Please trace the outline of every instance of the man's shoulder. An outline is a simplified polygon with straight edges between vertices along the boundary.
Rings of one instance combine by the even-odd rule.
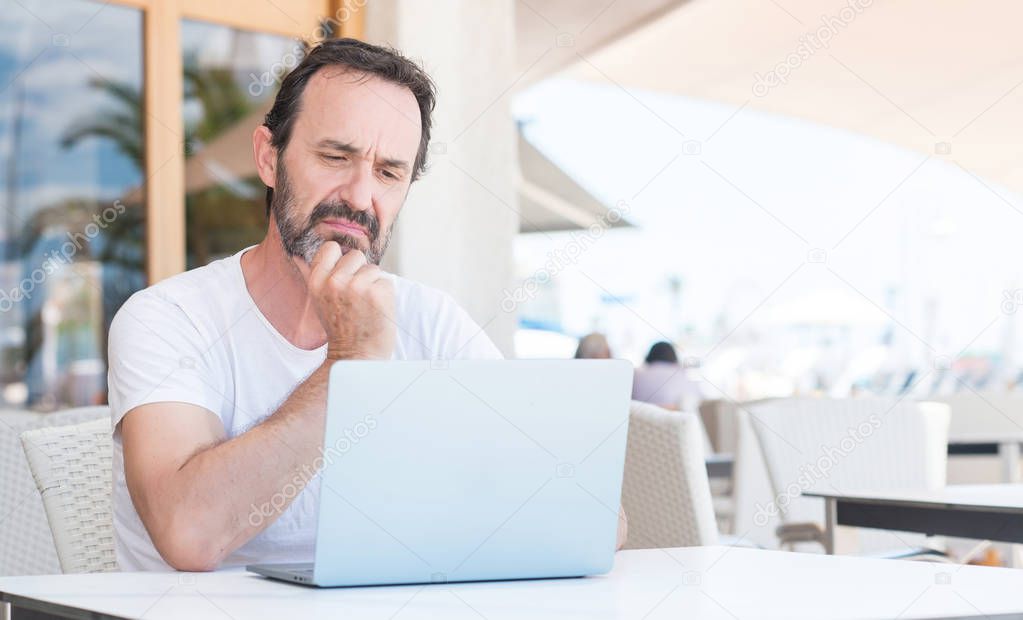
[[[393,275],[396,299],[396,310],[399,321],[418,323],[434,329],[472,321],[465,309],[447,292],[424,283]]]
[[[167,322],[179,319],[193,322],[225,302],[227,296],[233,294],[234,266],[229,262],[237,257],[229,257],[167,278],[135,293],[126,300],[116,314],[114,324],[125,323],[125,317],[131,317],[143,322],[157,316]]]
[[[459,308],[457,302],[447,293],[439,289],[420,282],[392,274],[395,287],[396,298],[399,303],[405,303],[419,311],[434,309],[439,310],[452,307]]]
[[[407,336],[407,353],[414,350],[419,352],[411,357],[446,359],[500,359],[501,355],[484,331],[470,316],[468,312],[447,292],[422,283],[394,276],[398,322],[402,327],[398,337]]]

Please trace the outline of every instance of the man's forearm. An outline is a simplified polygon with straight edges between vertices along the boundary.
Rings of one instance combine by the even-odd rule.
[[[213,569],[228,555],[270,525],[287,507],[313,474],[311,468],[320,454],[323,438],[329,365],[325,363],[300,384],[272,415],[243,434],[199,452],[189,459],[167,482],[165,490],[174,503],[170,508],[178,517],[174,534],[181,536],[184,530],[189,545],[201,545],[206,566],[195,567]]]

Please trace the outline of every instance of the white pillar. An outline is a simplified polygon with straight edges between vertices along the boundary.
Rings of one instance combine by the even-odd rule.
[[[512,243],[518,230],[516,130],[510,112],[510,92],[514,82],[514,0],[374,0],[366,6],[365,40],[395,47],[424,66],[436,83],[438,93],[427,175],[415,183],[397,223],[384,266],[398,274],[447,291],[474,317],[506,355],[512,355],[515,314],[503,311],[500,303],[514,276]]]

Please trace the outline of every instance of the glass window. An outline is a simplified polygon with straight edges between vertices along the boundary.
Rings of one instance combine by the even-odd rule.
[[[106,402],[106,332],[114,313],[131,293],[145,286],[142,91],[142,14],[136,9],[83,0],[20,0],[1,4],[0,19],[0,143],[0,399],[4,405],[44,409]]]
[[[273,101],[280,79],[300,60],[302,45],[296,40],[281,36],[245,31],[205,22],[185,20],[182,24],[182,47],[184,67],[184,112],[186,140],[185,188],[186,194],[186,262],[189,269],[229,255],[261,240],[266,232],[265,189],[257,175],[252,155],[251,138],[254,129],[260,124]]]

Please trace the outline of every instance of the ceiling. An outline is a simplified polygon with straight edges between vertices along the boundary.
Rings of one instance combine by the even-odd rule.
[[[517,79],[513,87],[520,90],[578,62],[581,58],[662,17],[681,4],[684,0],[516,0],[516,53]]]
[[[957,1],[951,0],[693,0],[682,4],[617,1],[586,32],[599,31],[602,44],[584,35],[564,58],[575,57],[572,63],[557,66],[546,56],[530,74],[539,74],[546,63],[566,77],[612,84],[629,91],[643,89],[726,103],[731,106],[717,131],[727,131],[728,120],[746,110],[760,110],[859,133],[958,165],[994,192],[992,181],[1023,195],[1023,3],[1016,0]],[[529,61],[543,27],[552,28],[525,7],[519,21],[531,21],[534,44],[520,43],[521,64]],[[545,11],[563,10],[587,3],[555,0]],[[621,36],[614,37],[614,16],[624,10],[636,14],[617,23]],[[709,135],[692,135],[693,139],[706,140]]]
[[[524,138],[520,131],[518,139],[518,151],[520,174],[517,185],[520,219],[520,232],[547,232],[585,229],[595,224],[607,228],[631,226],[625,219],[611,215],[609,209]]]

